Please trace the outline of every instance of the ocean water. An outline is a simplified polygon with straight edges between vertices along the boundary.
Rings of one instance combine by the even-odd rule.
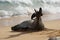
[[[0,0],[0,19],[1,19],[3,20],[0,20],[0,26],[8,26],[9,24],[9,26],[18,24],[18,22],[19,24],[21,19],[24,20],[24,19],[23,17],[23,19],[18,17],[19,18],[12,18],[10,17],[14,16],[19,16],[20,15],[25,16],[23,15],[27,16],[28,14],[28,17],[30,13],[31,15],[34,11],[34,9],[39,10],[40,6],[41,8],[42,6],[43,12],[42,20],[44,21],[45,20],[46,21],[51,20],[60,19],[60,0]],[[1,18],[11,18],[9,21],[9,19],[3,19]],[[29,19],[27,18],[25,18],[25,19]]]
[[[34,9],[38,10],[41,6],[43,10],[43,14],[47,14],[45,15],[50,14],[54,14],[51,16],[55,15],[54,16],[57,14],[60,14],[60,0],[0,0],[0,18],[5,18],[13,16],[21,15],[25,15],[32,14],[34,11]],[[60,15],[57,15],[58,19]],[[50,17],[50,16],[49,15],[49,17]]]

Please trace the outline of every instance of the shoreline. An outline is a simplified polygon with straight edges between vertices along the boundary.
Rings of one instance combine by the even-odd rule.
[[[32,15],[27,16],[29,15],[25,16],[27,15],[23,16],[24,15],[20,16],[16,16],[8,18],[4,18],[0,19],[0,26],[13,26],[21,23],[22,22],[26,20],[31,20],[30,17]],[[50,15],[47,19],[48,14],[47,16],[45,15],[43,16],[42,17],[42,21],[43,23],[47,22],[56,21],[58,20],[59,22],[60,19],[56,19],[52,18],[54,19],[49,19]],[[46,18],[45,19],[45,17],[46,17]]]

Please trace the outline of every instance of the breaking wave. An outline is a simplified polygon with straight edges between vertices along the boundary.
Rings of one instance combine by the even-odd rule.
[[[27,15],[34,12],[34,9],[38,10],[41,6],[43,10],[43,11],[49,13],[47,14],[51,13],[49,14],[55,14],[60,13],[60,0],[0,0],[0,17],[9,17],[19,15]]]

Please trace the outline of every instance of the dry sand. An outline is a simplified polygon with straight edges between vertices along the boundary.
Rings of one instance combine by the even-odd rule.
[[[48,38],[53,36],[60,36],[60,20],[45,21],[43,22],[46,28],[48,28],[42,31],[39,31],[39,32],[12,32],[10,28],[11,28],[11,26],[18,24],[18,23],[20,23],[22,19],[23,20],[25,18],[25,19],[28,19],[26,17],[23,17],[23,18],[20,17],[12,17],[12,18],[8,18],[8,19],[0,19],[0,40],[48,40]],[[19,20],[18,19],[19,19]],[[18,20],[18,21],[17,20]]]

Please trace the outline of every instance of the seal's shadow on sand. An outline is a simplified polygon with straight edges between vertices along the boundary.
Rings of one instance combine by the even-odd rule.
[[[11,33],[16,32],[21,32],[19,34],[11,35],[10,35],[7,37],[3,39],[7,39],[17,37],[21,35],[24,35],[25,34],[37,32],[37,34],[44,35],[48,35],[48,36],[52,34],[54,35],[56,33],[57,36],[60,36],[59,33],[60,35],[60,30],[50,29],[45,29],[41,31],[10,31]],[[38,32],[39,32],[39,33],[38,34]]]
[[[21,35],[28,34],[29,33],[33,33],[33,31],[14,31],[10,31],[11,33],[15,32],[13,33],[18,32],[18,34],[10,35],[7,37],[3,39],[7,39],[17,37]],[[34,31],[34,32],[38,32],[36,31]],[[20,32],[20,33],[19,34],[19,32]]]

